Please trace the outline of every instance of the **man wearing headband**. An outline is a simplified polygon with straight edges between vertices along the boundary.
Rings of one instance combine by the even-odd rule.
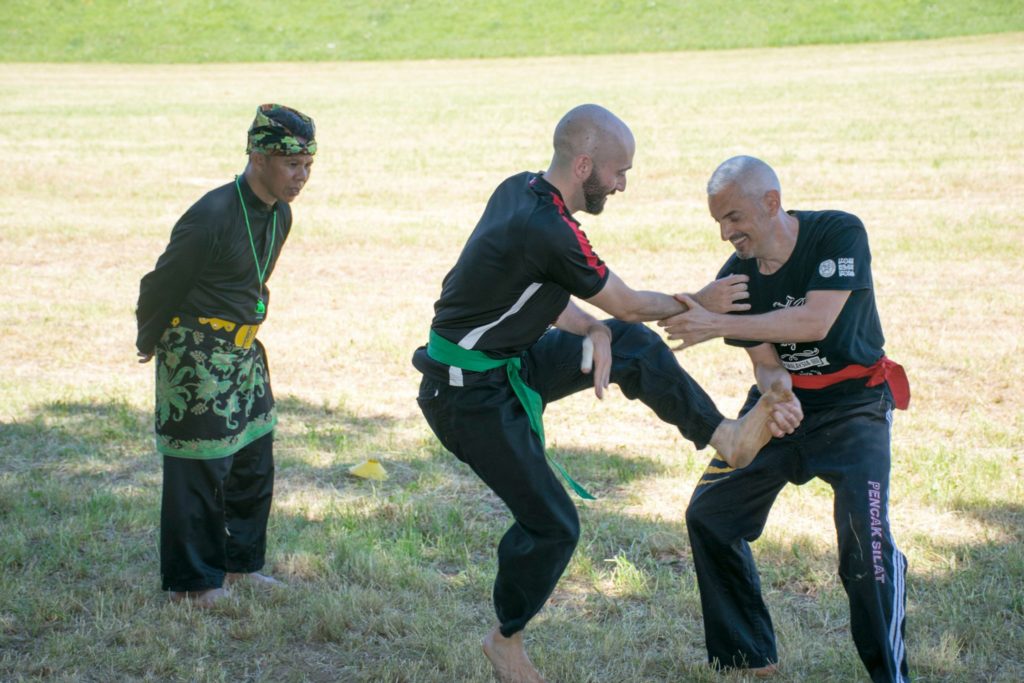
[[[290,206],[309,178],[316,147],[314,122],[306,115],[278,104],[260,105],[247,136],[248,163],[242,175],[203,196],[178,220],[154,269],[142,278],[136,314],[138,327],[137,348],[142,364],[156,357],[156,445],[164,460],[160,542],[162,586],[174,601],[188,600],[204,608],[229,594],[224,584],[244,580],[267,586],[279,582],[261,573],[265,561],[266,531],[273,489],[273,431],[277,421],[265,352],[256,336],[269,311],[270,295],[267,283],[293,223]]]

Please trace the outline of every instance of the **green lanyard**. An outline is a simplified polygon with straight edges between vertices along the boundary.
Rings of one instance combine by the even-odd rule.
[[[238,177],[236,175],[235,182],[243,212],[254,259],[259,283],[259,296],[255,308],[255,312],[258,321],[262,321],[266,311],[266,307],[263,296],[265,276],[272,256],[276,232],[277,215],[275,207],[273,211],[273,223],[270,243],[265,262],[261,270],[244,198],[241,192]]]
[[[504,366],[512,389],[522,405],[529,419],[532,430],[537,434],[543,449],[546,445],[542,419],[543,401],[539,394],[523,380],[519,373],[522,361],[518,357],[500,360],[491,358],[481,351],[466,349],[442,337],[431,328],[427,350],[428,355],[438,362],[472,371],[484,371]],[[583,499],[592,500],[597,499],[570,476],[563,466],[548,453],[545,447],[545,455],[554,468],[559,472],[572,489]]]

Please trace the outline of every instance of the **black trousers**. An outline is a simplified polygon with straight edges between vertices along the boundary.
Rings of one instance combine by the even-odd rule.
[[[417,401],[434,433],[448,450],[467,464],[505,503],[515,520],[498,545],[498,570],[492,594],[501,632],[507,637],[523,629],[548,599],[574,552],[581,531],[575,506],[547,462],[539,439],[531,430],[526,413],[509,385],[504,368],[470,376],[464,386],[453,387],[446,381],[424,376]],[[638,398],[702,449],[723,418],[710,398],[682,368],[659,336],[643,325],[606,321],[613,333],[611,378],[630,399]],[[593,386],[592,375],[579,372],[582,337],[553,329],[545,335],[524,355],[523,378],[541,395],[545,404]]]
[[[762,598],[758,573],[748,543],[759,537],[778,492],[788,483],[802,484],[817,476],[830,484],[834,492],[834,518],[838,541],[839,575],[849,598],[851,631],[857,650],[873,682],[909,682],[904,636],[906,558],[897,548],[890,532],[888,513],[891,409],[889,398],[875,396],[867,403],[807,413],[801,426],[792,435],[770,441],[747,468],[731,471],[722,461],[712,460],[693,494],[686,517],[701,597],[709,661],[716,667],[759,667],[779,660],[771,620]],[[749,409],[757,393],[753,393],[745,409]]]
[[[248,573],[261,569],[265,561],[266,535],[274,483],[273,436],[272,431],[229,456],[207,460],[164,456],[160,543],[162,588],[173,591],[195,591],[221,587],[226,572]]]

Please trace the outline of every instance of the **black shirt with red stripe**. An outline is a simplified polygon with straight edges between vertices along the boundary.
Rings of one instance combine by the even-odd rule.
[[[480,350],[495,358],[517,357],[535,343],[564,310],[571,296],[587,299],[601,292],[610,272],[594,251],[579,224],[568,210],[558,190],[539,173],[525,172],[509,177],[496,188],[455,265],[444,279],[440,298],[436,301],[432,329],[445,338],[470,349]]]
[[[751,309],[743,314],[760,314],[805,304],[808,292],[816,290],[850,290],[850,295],[825,338],[818,341],[774,344],[784,366],[793,374],[832,374],[851,364],[871,366],[883,356],[884,338],[874,296],[871,269],[871,257],[866,229],[857,216],[839,211],[788,211],[799,220],[799,233],[792,254],[779,270],[771,274],[763,274],[758,269],[756,259],[741,259],[733,254],[719,272],[719,277],[737,273],[748,275]],[[865,391],[882,392],[885,385],[867,389],[863,379],[850,379],[824,389],[795,390],[805,408],[831,406],[863,400]],[[726,339],[727,344],[750,347],[761,343]]]

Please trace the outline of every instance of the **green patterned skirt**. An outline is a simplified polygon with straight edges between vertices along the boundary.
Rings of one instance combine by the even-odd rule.
[[[259,326],[242,325],[214,318],[194,318],[180,314],[174,318],[156,346],[156,395],[155,422],[157,450],[164,455],[197,459],[210,459],[228,456],[273,430],[277,420],[264,347],[254,337]]]

